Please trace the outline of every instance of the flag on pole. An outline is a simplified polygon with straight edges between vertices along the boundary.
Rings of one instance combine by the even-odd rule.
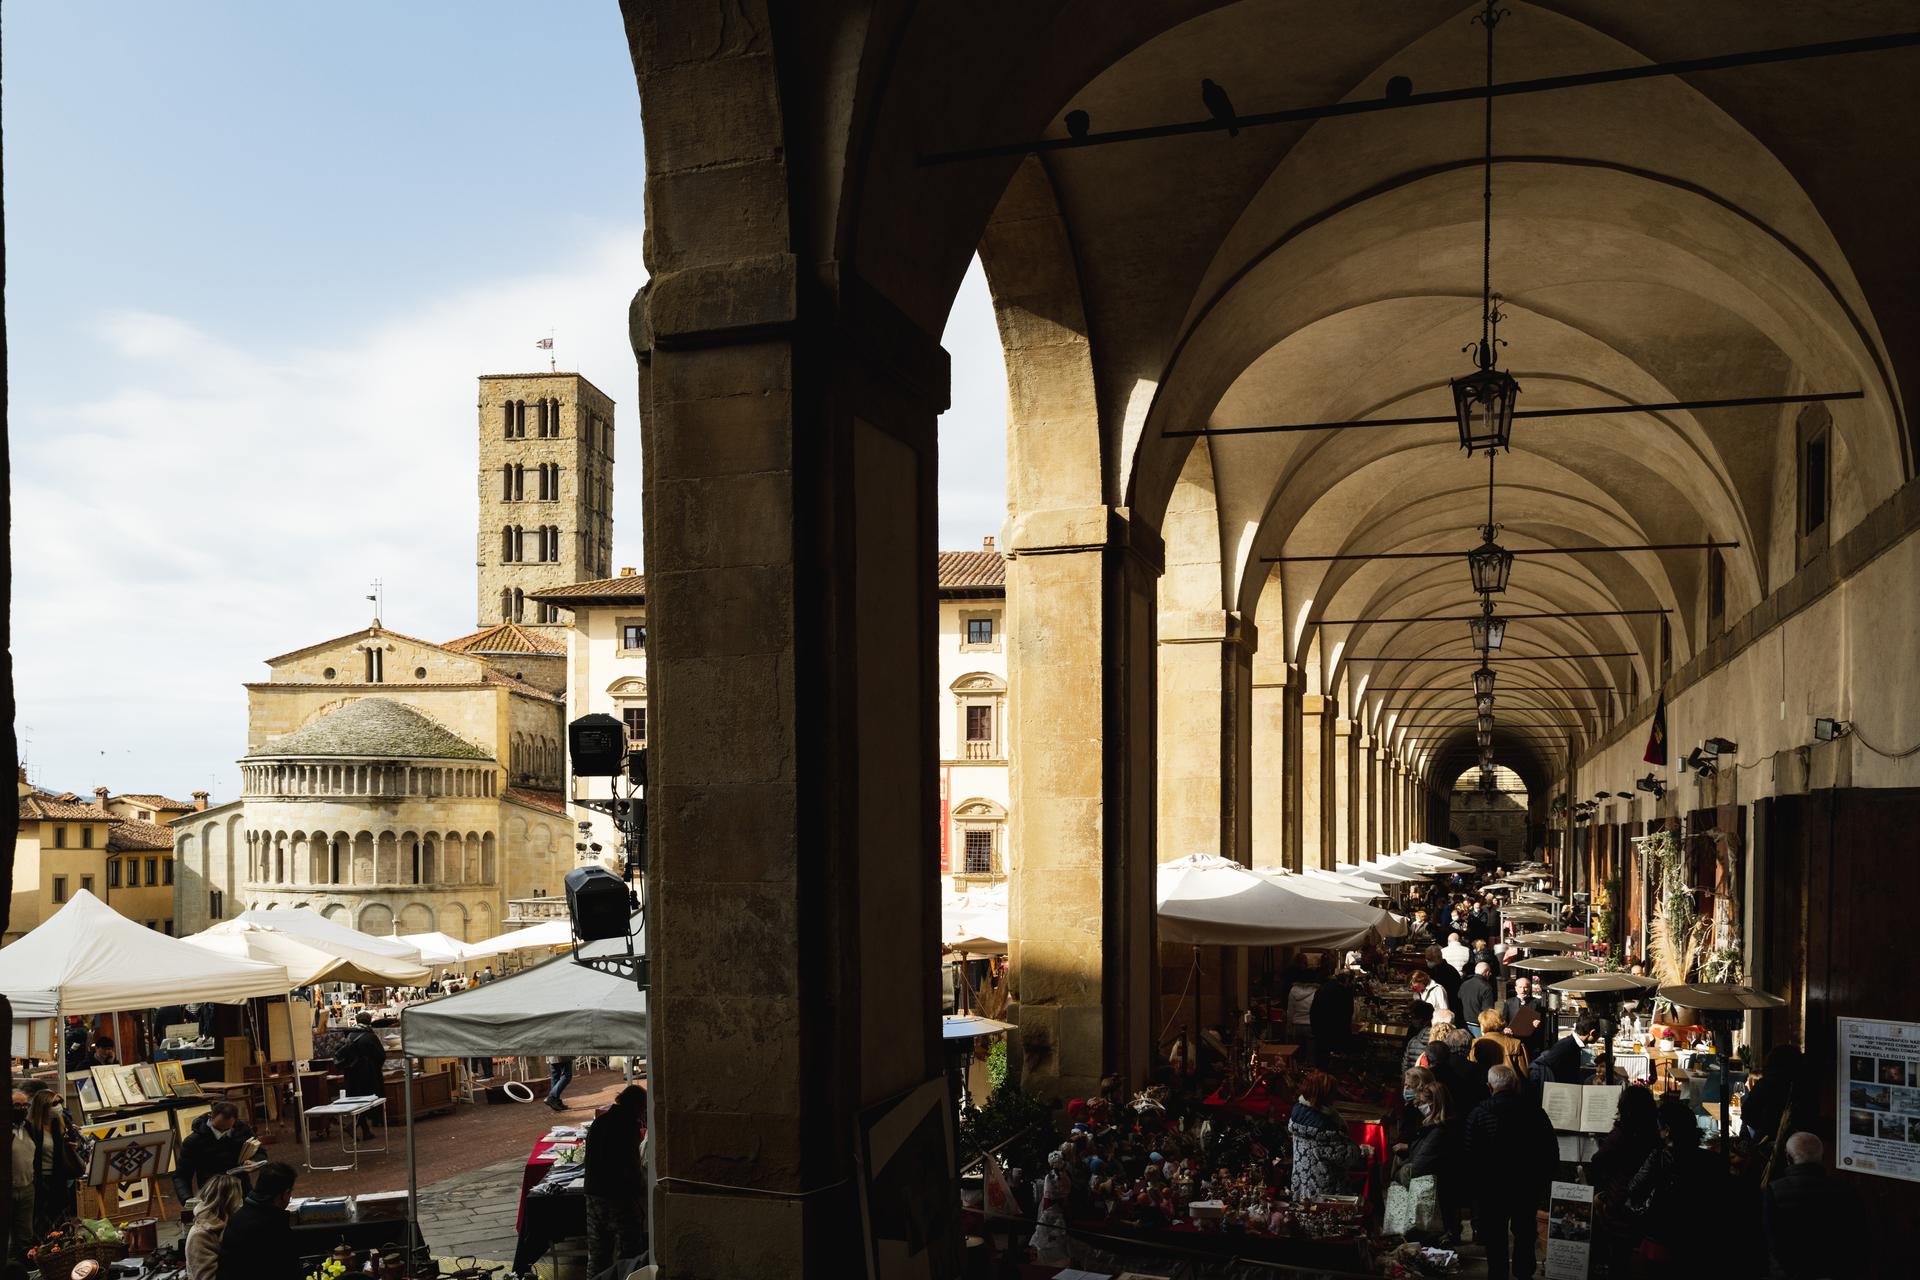
[[[1668,765],[1668,734],[1666,720],[1664,690],[1657,703],[1650,727],[1649,738],[1642,762],[1662,766]]]
[[[983,1214],[988,1217],[1021,1218],[1022,1214],[1009,1186],[998,1158],[991,1153],[983,1153]]]
[[[543,350],[551,350],[554,346],[554,340],[551,336],[537,340],[536,347]]]

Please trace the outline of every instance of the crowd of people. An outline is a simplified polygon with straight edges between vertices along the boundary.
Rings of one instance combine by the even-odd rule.
[[[1545,1085],[1595,1083],[1603,1024],[1511,963],[1521,955],[1487,895],[1442,889],[1418,906],[1400,955],[1329,954],[1318,972],[1294,964],[1276,1001],[1300,1044],[1285,1068],[1257,1081],[1236,1075],[1235,1064],[1181,1030],[1153,1087],[1128,1101],[1117,1094],[1069,1103],[1070,1132],[1035,1179],[1033,1248],[1041,1261],[1064,1262],[1070,1222],[1120,1222],[1139,1227],[1299,1234],[1329,1202],[1353,1201],[1371,1177],[1405,1188],[1430,1177],[1435,1212],[1407,1229],[1405,1238],[1445,1248],[1470,1242],[1484,1251],[1492,1280],[1535,1275],[1540,1216],[1554,1180],[1585,1181],[1594,1186],[1593,1276],[1652,1277],[1741,1272],[1802,1280],[1863,1274],[1868,1227],[1850,1190],[1824,1171],[1824,1147],[1806,1128],[1819,1114],[1805,1060],[1794,1046],[1778,1047],[1749,1079],[1735,1155],[1707,1146],[1701,1109],[1679,1086],[1625,1085],[1612,1128],[1598,1137],[1584,1166],[1569,1160],[1543,1106]],[[1378,1016],[1393,967],[1413,994],[1395,1016],[1413,1025],[1395,1064],[1400,1082],[1389,1117],[1390,1165],[1378,1170],[1339,1104],[1368,1094],[1370,1051],[1358,1043],[1356,999]],[[1233,1090],[1270,1089],[1292,1101],[1266,1118],[1234,1122],[1218,1105]],[[1569,909],[1558,923],[1579,932],[1586,921]],[[1257,1037],[1264,1018],[1250,1011],[1246,1031]]]

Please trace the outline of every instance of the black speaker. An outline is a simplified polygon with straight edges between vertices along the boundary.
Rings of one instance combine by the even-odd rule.
[[[578,777],[612,777],[621,774],[626,762],[625,728],[619,720],[609,714],[595,713],[580,717],[569,724],[568,732],[572,774]]]
[[[569,872],[565,880],[566,899],[574,933],[583,942],[626,937],[629,932],[631,913],[629,892],[626,883],[600,866],[581,866]]]

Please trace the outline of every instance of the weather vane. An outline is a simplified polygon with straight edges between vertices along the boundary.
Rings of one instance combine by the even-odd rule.
[[[364,598],[375,605],[373,622],[378,625],[383,614],[384,595],[383,580],[376,579],[371,582],[372,591]]]

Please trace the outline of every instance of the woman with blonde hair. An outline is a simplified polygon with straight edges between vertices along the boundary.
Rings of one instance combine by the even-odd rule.
[[[244,1202],[244,1190],[239,1179],[229,1174],[221,1174],[207,1179],[193,1205],[195,1218],[186,1238],[185,1251],[188,1280],[217,1280],[220,1245],[229,1221]]]
[[[1523,1077],[1528,1073],[1529,1059],[1525,1043],[1516,1037],[1506,1033],[1504,1017],[1499,1010],[1490,1008],[1482,1011],[1477,1019],[1481,1035],[1473,1042],[1473,1056],[1477,1062],[1481,1056],[1477,1049],[1482,1042],[1488,1042],[1499,1047],[1504,1065],[1510,1066]]]

